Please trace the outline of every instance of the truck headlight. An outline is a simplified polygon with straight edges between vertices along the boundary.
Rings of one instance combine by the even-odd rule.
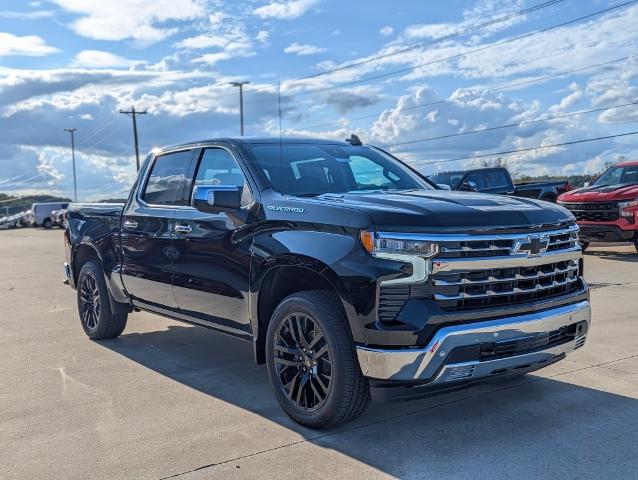
[[[620,211],[620,215],[627,218],[633,218],[634,214],[638,212],[638,199],[635,200],[619,202],[618,204]]]
[[[378,237],[372,232],[364,229],[360,234],[360,238],[363,246],[369,253],[378,258],[397,261],[412,264],[412,274],[407,277],[382,281],[381,284],[406,284],[419,283],[425,281],[431,272],[431,258],[435,256],[439,251],[439,245],[434,242],[423,240],[415,240],[407,238],[393,237]]]

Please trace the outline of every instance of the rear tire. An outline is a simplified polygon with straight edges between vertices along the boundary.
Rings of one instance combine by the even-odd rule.
[[[370,399],[368,381],[362,374],[356,354],[349,325],[335,295],[330,291],[317,290],[297,293],[287,297],[276,307],[269,324],[266,339],[266,360],[269,377],[276,398],[281,407],[294,421],[314,429],[332,427],[353,420],[365,411]]]
[[[42,224],[43,228],[47,229],[51,229],[52,227],[52,223],[51,219],[48,219],[48,218],[44,220]]]
[[[119,336],[123,331],[127,322],[128,313],[113,314],[111,310],[110,297],[101,267],[95,261],[88,261],[82,266],[77,283],[77,295],[78,309],[82,326],[88,337],[94,340],[110,339]]]

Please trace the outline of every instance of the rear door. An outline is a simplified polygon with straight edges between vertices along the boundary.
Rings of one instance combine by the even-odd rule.
[[[250,249],[252,236],[246,234],[249,224],[254,222],[257,205],[253,199],[253,191],[234,153],[222,145],[202,149],[198,156],[197,167],[194,173],[194,185],[233,185],[240,188],[242,195],[242,207],[236,212],[205,213],[192,208],[181,209],[176,213],[175,222],[176,231],[173,242],[175,251],[173,289],[179,309],[186,315],[215,323],[218,327],[236,334],[249,333],[248,291],[250,268]]]
[[[189,205],[185,188],[194,150],[182,150],[156,156],[152,161],[138,191],[126,207],[122,219],[122,279],[126,289],[134,301],[144,303],[150,306],[176,309],[176,303],[172,291],[172,270],[174,258],[177,254],[172,244],[176,211]]]

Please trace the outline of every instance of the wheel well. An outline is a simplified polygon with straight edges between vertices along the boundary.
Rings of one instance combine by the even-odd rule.
[[[265,364],[265,338],[270,320],[275,309],[283,299],[294,293],[312,290],[330,290],[336,293],[334,286],[323,276],[315,271],[307,268],[296,266],[284,266],[276,268],[269,272],[262,282],[259,292],[258,303],[258,330],[257,341],[255,345],[255,357],[258,364]]]
[[[542,195],[540,199],[546,201],[553,202],[555,203],[557,199],[557,198],[556,194],[549,192],[551,193],[546,193]]]
[[[75,284],[77,285],[78,277],[83,265],[90,260],[96,260],[99,264],[100,259],[94,249],[87,245],[80,245],[77,250],[74,256],[73,263],[73,272]]]

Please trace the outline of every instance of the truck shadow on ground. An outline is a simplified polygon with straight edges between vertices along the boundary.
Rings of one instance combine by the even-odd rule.
[[[196,327],[171,325],[167,330],[125,334],[117,339],[101,342],[103,346],[184,385],[259,415],[301,434],[309,442],[345,455],[387,474],[402,478],[597,478],[602,475],[614,478],[635,478],[638,462],[635,454],[638,426],[638,399],[529,375],[520,379],[484,384],[473,388],[410,402],[372,406],[359,420],[331,431],[313,431],[295,424],[280,410],[271,391],[265,367],[253,364],[251,344]],[[304,477],[304,470],[295,471],[298,461],[291,459],[289,475]],[[272,462],[271,452],[253,457],[255,462]],[[299,455],[299,445],[294,445],[291,455]],[[211,468],[210,477],[220,473]]]
[[[592,250],[588,250],[585,254],[585,261],[588,256],[596,257],[602,259],[609,260],[613,260],[627,262],[638,262],[638,252],[634,251],[627,252],[621,251],[610,251]]]

